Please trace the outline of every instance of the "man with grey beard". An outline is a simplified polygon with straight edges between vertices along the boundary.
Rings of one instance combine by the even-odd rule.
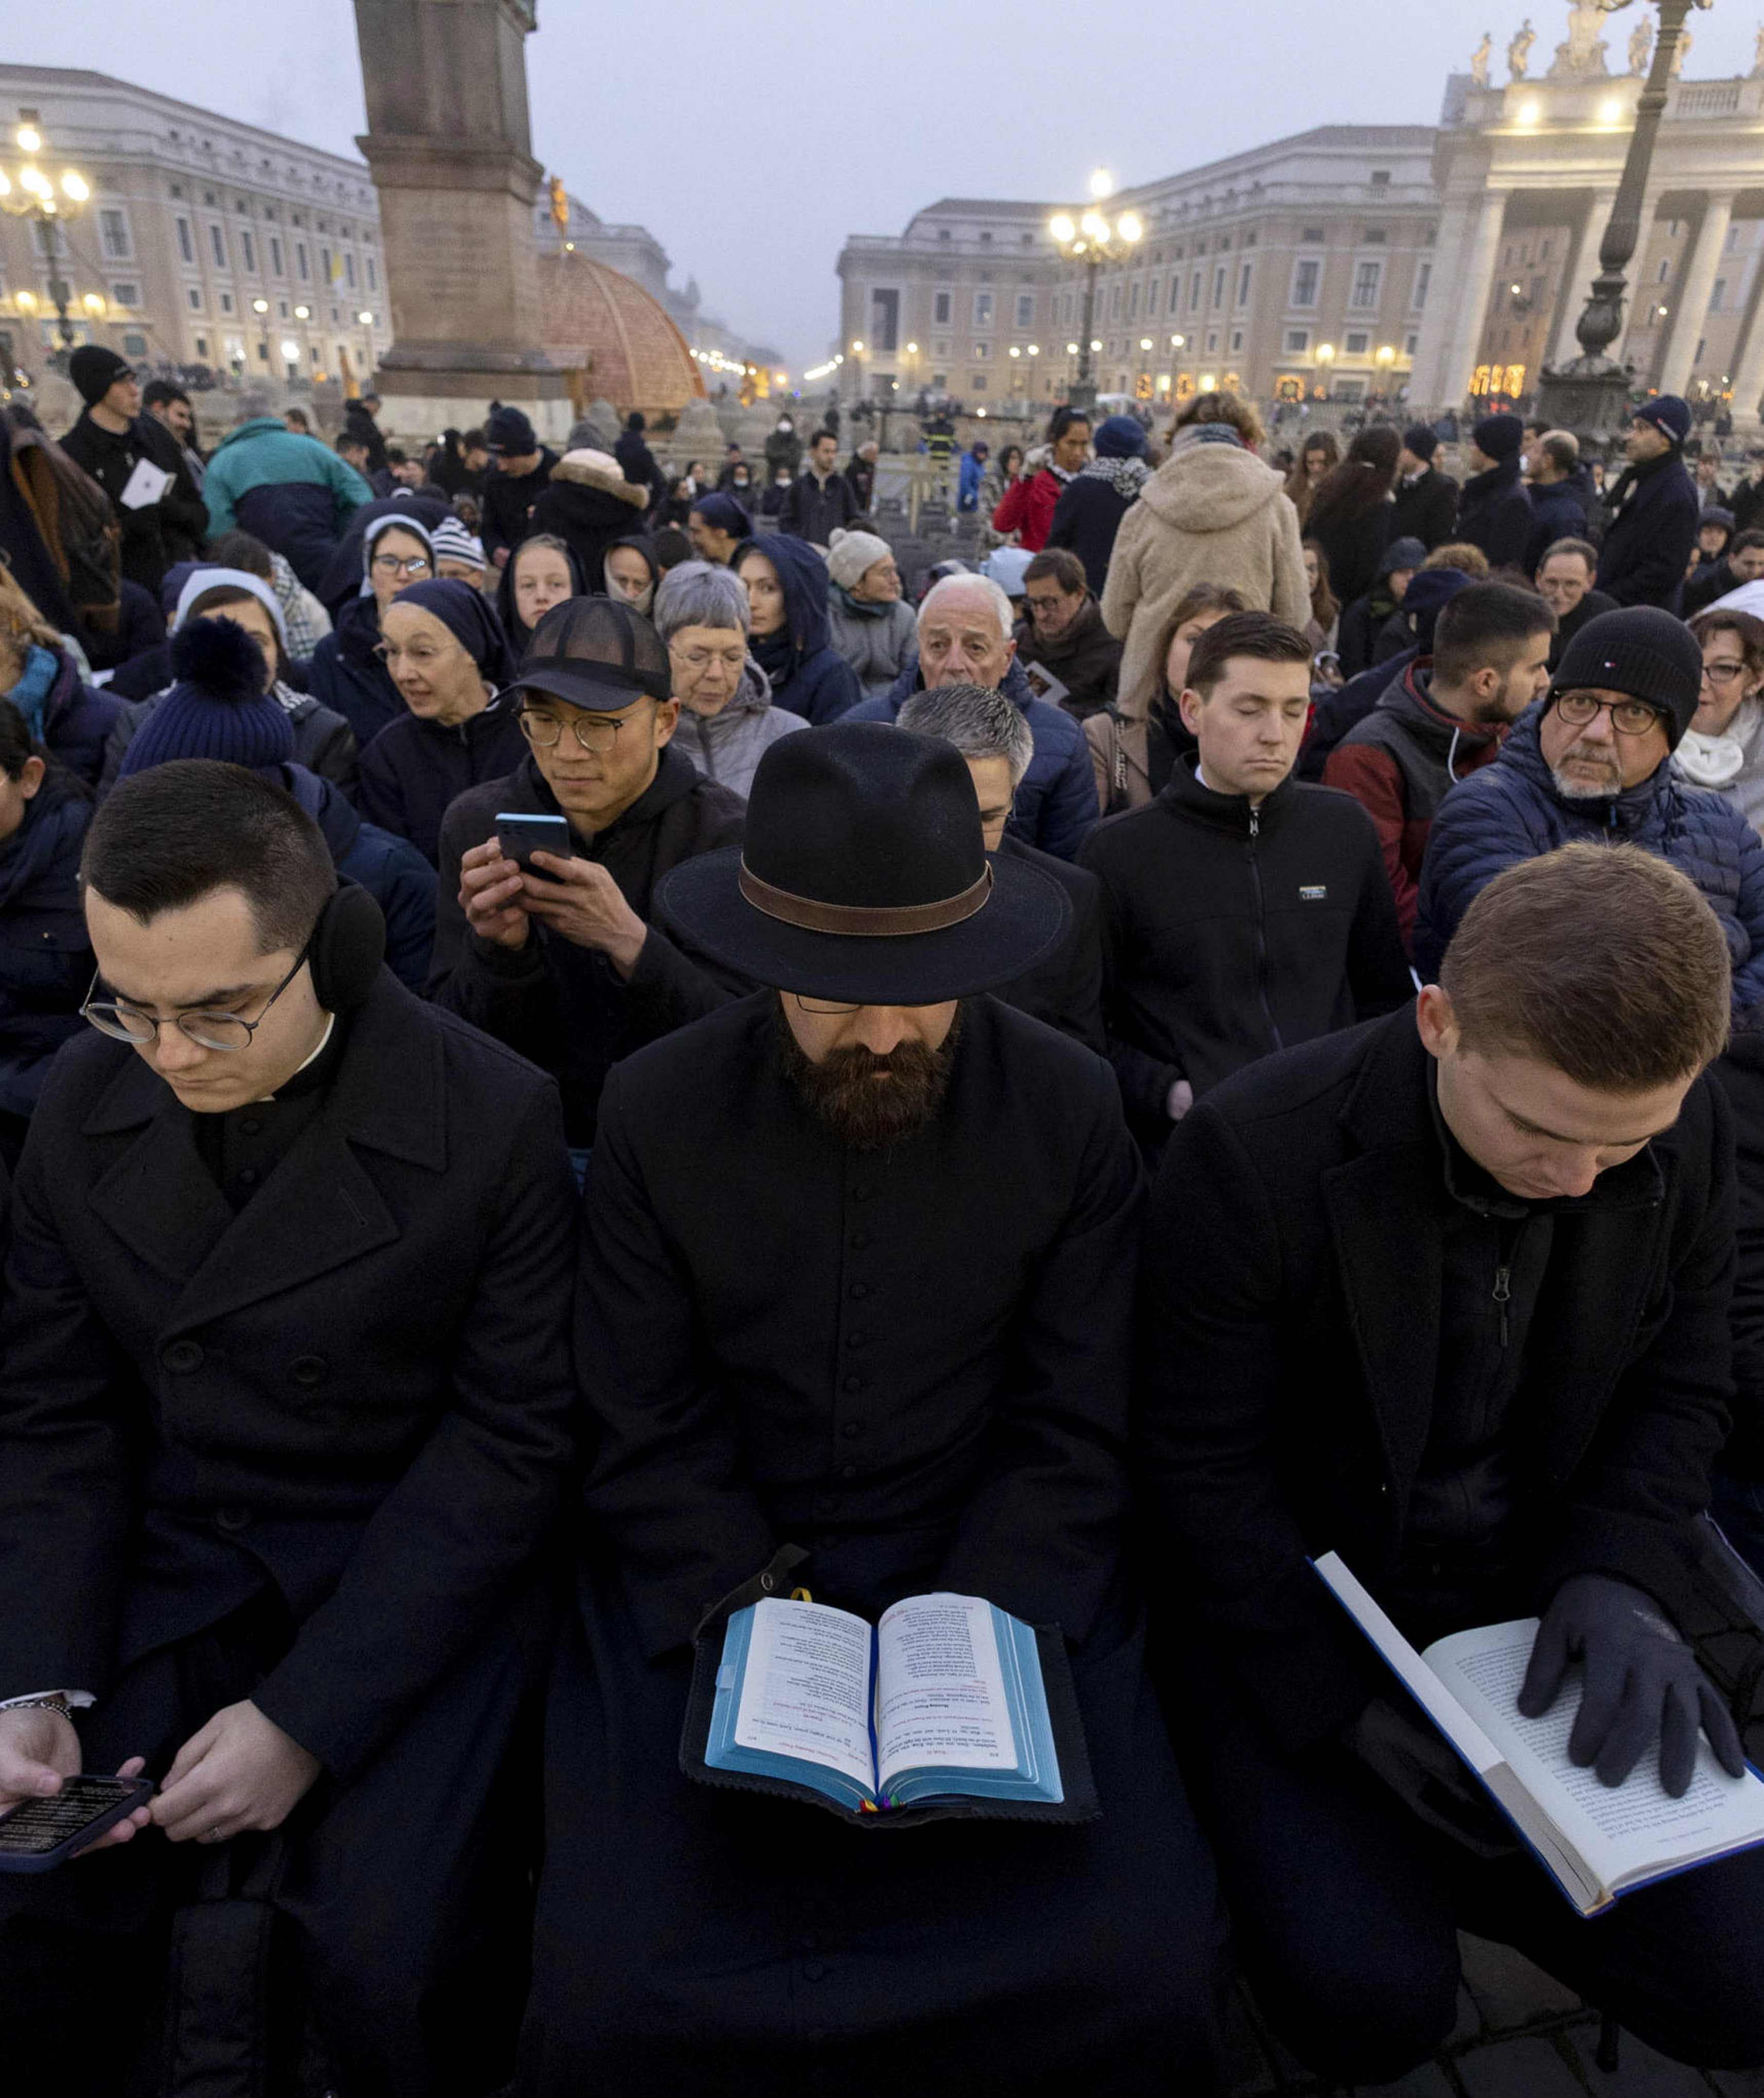
[[[1504,867],[1574,841],[1633,844],[1670,861],[1699,888],[1722,924],[1733,960],[1733,1005],[1736,1017],[1764,1001],[1764,845],[1734,804],[1720,794],[1687,788],[1667,762],[1695,716],[1703,679],[1700,644],[1679,621],[1656,607],[1628,607],[1590,620],[1565,649],[1547,696],[1513,726],[1498,759],[1451,789],[1435,817],[1421,873],[1413,954],[1422,981],[1434,982],[1445,949],[1473,898]]]
[[[880,724],[842,722],[773,744],[754,774],[744,846],[674,869],[660,894],[674,928],[766,989],[619,1064],[603,1092],[590,1179],[578,1314],[579,1377],[595,1429],[576,1593],[548,1708],[547,1848],[520,2079],[522,2098],[642,2091],[649,2098],[827,2089],[852,2098],[1165,2087],[1212,2098],[1223,2087],[1213,2010],[1222,1938],[1212,1872],[1143,1673],[1139,1616],[1123,1556],[1126,1437],[1141,1179],[1109,1067],[1099,1056],[985,994],[1043,959],[1069,924],[1064,890],[1030,862],[988,854],[968,766],[950,744]],[[867,1619],[902,1597],[936,1591],[980,1596],[1060,1635],[1103,1813],[1068,1828],[950,1819],[902,1834],[834,1824],[805,1806],[682,1779],[695,1644],[719,1652],[729,1609],[795,1587]]]

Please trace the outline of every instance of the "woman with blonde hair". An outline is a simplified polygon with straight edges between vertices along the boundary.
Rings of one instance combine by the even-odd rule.
[[[0,696],[10,699],[17,709],[31,737],[72,770],[88,787],[96,785],[102,768],[105,741],[125,704],[121,700],[88,686],[61,635],[15,578],[7,563],[0,560]]]
[[[1197,585],[1209,584],[1240,592],[1246,609],[1264,610],[1300,628],[1310,615],[1310,595],[1302,560],[1298,517],[1277,473],[1255,454],[1264,431],[1254,406],[1235,393],[1209,390],[1186,402],[1171,428],[1169,457],[1149,478],[1120,525],[1103,598],[1104,621],[1124,644],[1119,689],[1132,691],[1156,663],[1157,636],[1165,633],[1178,603]]]
[[[1083,725],[1096,782],[1099,808],[1105,816],[1147,804],[1161,792],[1181,757],[1195,748],[1195,739],[1181,720],[1178,704],[1193,645],[1200,634],[1229,613],[1252,609],[1235,589],[1203,583],[1189,589],[1174,605],[1156,636],[1144,674],[1130,690],[1124,686],[1118,700],[1088,718]]]

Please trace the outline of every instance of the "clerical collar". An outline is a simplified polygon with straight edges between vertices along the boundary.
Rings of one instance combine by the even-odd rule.
[[[308,1056],[274,1093],[261,1096],[263,1101],[283,1100],[318,1090],[329,1082],[340,1057],[342,1039],[336,1013],[327,1015],[327,1026],[319,1040]]]

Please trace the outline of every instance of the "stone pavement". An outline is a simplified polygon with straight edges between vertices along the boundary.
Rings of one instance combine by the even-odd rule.
[[[1621,2039],[1619,2069],[1608,2074],[1595,2061],[1600,2021],[1577,1998],[1512,1950],[1467,1936],[1462,1939],[1464,1978],[1457,2027],[1435,2061],[1394,2084],[1358,2087],[1404,2098],[1764,2098],[1764,2073],[1700,2072],[1668,2061],[1626,2032]],[[1235,2098],[1284,2098],[1333,2091],[1301,2069],[1267,2031],[1240,1984],[1235,1997],[1231,2035],[1237,2076]]]

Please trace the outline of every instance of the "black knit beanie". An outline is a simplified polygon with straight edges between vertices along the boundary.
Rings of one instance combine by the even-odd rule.
[[[1551,694],[1591,687],[1630,695],[1666,711],[1668,739],[1674,748],[1691,722],[1700,700],[1703,667],[1701,646],[1683,622],[1657,607],[1630,607],[1605,612],[1590,621],[1569,642],[1552,679]]]

